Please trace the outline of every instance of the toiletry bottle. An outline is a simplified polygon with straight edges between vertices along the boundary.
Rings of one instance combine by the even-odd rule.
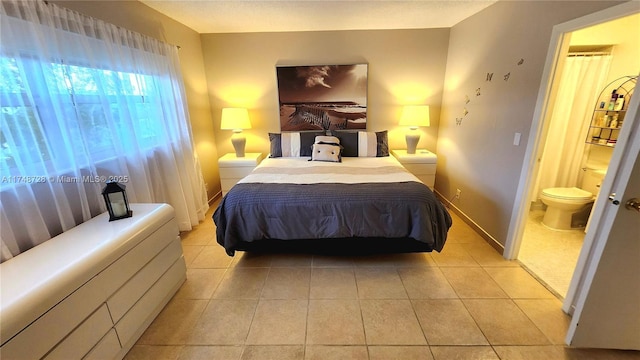
[[[608,106],[607,110],[614,110],[615,104],[618,98],[617,93],[617,89],[613,89],[612,93]]]
[[[622,110],[624,103],[624,95],[620,94],[619,94],[615,102],[614,109],[612,110],[618,111]]]
[[[612,117],[612,120],[610,126],[612,128],[618,128],[618,114],[614,114]]]

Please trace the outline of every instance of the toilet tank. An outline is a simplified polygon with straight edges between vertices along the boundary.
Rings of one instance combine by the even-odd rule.
[[[592,194],[597,195],[600,189],[600,186],[606,174],[606,169],[593,169],[587,168],[584,175],[582,180],[582,184],[581,188],[592,193]]]

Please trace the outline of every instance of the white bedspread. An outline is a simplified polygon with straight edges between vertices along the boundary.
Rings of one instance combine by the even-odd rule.
[[[299,184],[326,183],[340,183],[349,184],[378,182],[382,183],[405,182],[409,181],[420,182],[418,178],[409,172],[392,156],[385,157],[343,157],[341,163],[314,161],[309,161],[309,157],[289,157],[267,158],[262,161],[251,174],[242,179],[238,183],[276,183]]]

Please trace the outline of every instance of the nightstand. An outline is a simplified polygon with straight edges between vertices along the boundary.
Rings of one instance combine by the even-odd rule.
[[[392,155],[409,171],[417,177],[426,185],[433,190],[435,182],[437,156],[436,154],[423,149],[417,149],[415,154],[407,154],[407,150],[392,150]]]
[[[236,157],[235,153],[229,153],[218,159],[219,171],[223,196],[240,180],[246,176],[263,160],[263,153],[246,153],[244,157]]]

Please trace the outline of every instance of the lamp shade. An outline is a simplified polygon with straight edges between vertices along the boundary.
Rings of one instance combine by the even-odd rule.
[[[229,130],[240,131],[243,129],[251,129],[251,124],[249,119],[248,110],[245,108],[222,108],[221,127],[222,130]]]
[[[407,126],[415,128],[423,126],[430,126],[429,105],[421,105],[419,106],[405,106],[403,109],[399,125],[402,126]]]

